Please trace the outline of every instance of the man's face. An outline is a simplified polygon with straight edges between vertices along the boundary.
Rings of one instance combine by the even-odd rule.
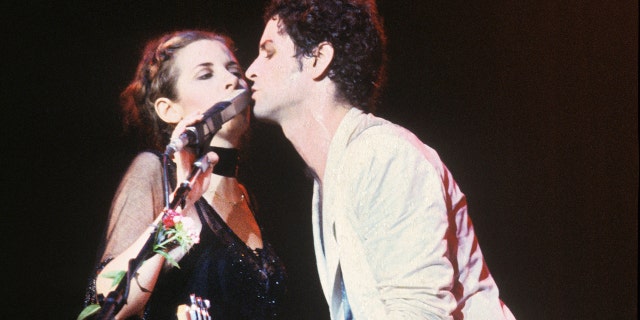
[[[291,38],[284,31],[280,33],[278,27],[279,19],[276,17],[268,21],[260,41],[259,55],[247,70],[246,74],[249,79],[253,81],[252,96],[255,102],[254,113],[258,119],[268,120],[281,124],[287,117],[294,116],[305,95],[307,79],[301,69],[299,61],[295,56],[295,47]]]

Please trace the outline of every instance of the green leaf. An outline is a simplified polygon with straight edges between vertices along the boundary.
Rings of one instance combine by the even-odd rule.
[[[112,287],[118,285],[122,279],[123,279],[126,274],[126,271],[119,270],[121,271],[114,271],[106,272],[102,273],[102,276],[106,278],[112,278],[113,280]]]
[[[91,304],[84,308],[80,314],[78,315],[77,320],[83,320],[90,316],[91,316],[98,312],[101,308],[102,307],[98,304]]]
[[[163,256],[170,264],[179,269],[180,269],[179,265],[178,264],[167,252],[163,251],[159,250],[161,251],[154,251],[157,253]]]

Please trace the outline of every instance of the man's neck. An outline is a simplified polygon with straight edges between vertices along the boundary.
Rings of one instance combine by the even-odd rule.
[[[330,145],[338,127],[349,109],[349,107],[334,103],[334,104],[318,106],[315,108],[301,108],[304,112],[298,116],[285,122],[281,123],[282,128],[285,135],[305,162],[313,172],[320,183],[322,182]]]

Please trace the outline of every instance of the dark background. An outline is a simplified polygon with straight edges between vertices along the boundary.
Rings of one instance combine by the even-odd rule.
[[[423,141],[438,150],[468,198],[470,210],[485,257],[505,301],[518,319],[637,319],[638,203],[638,5],[636,1],[493,1],[491,5],[454,1],[439,2],[379,0],[389,37],[389,82],[378,114],[413,130]],[[246,68],[255,56],[263,25],[261,18],[263,0],[223,1],[80,1],[21,4],[2,3],[2,137],[3,197],[2,242],[3,318],[44,319],[74,319],[80,310],[87,278],[91,272],[109,205],[120,177],[137,150],[135,140],[121,132],[117,97],[133,74],[144,40],[176,28],[209,28],[227,33],[238,43],[238,57]],[[287,319],[327,319],[326,305],[319,289],[312,250],[309,203],[312,183],[303,174],[304,166],[278,128],[255,122],[246,184],[253,189],[267,221],[265,227],[288,266],[291,280]]]

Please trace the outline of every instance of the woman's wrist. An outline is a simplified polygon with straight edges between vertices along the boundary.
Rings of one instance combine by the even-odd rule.
[[[168,253],[172,250],[180,246],[183,252],[187,252],[194,244],[199,243],[199,231],[195,223],[191,217],[187,217],[176,211],[171,209],[165,209],[162,214],[160,222],[155,233],[155,240],[153,250],[156,253],[166,258],[173,266],[178,266],[177,261]]]

